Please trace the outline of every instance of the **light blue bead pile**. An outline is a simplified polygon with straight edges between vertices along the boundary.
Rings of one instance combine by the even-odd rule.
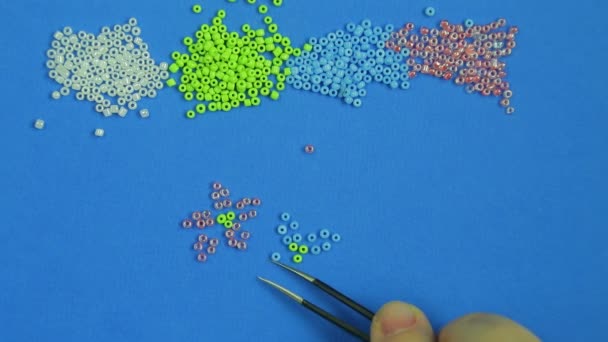
[[[341,99],[346,103],[359,108],[363,103],[363,99],[367,94],[367,85],[374,82],[385,84],[393,89],[409,89],[408,74],[409,68],[404,62],[406,52],[398,53],[385,48],[385,42],[390,38],[390,34],[395,28],[391,25],[373,27],[370,20],[364,20],[358,25],[352,23],[346,24],[346,30],[338,30],[320,38],[310,38],[308,43],[312,45],[312,51],[302,51],[301,56],[288,59],[286,63],[292,70],[292,74],[286,78],[286,83],[297,89],[302,89]]]

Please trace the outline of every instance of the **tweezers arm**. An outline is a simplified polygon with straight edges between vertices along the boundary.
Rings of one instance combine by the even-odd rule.
[[[369,342],[370,338],[368,334],[361,331],[354,327],[339,319],[327,312],[315,305],[305,300],[302,300],[301,304],[308,309],[314,312],[318,315],[344,330],[363,341]]]
[[[374,313],[370,310],[357,303],[348,297],[339,292],[327,284],[318,279],[313,280],[313,284],[340,301],[371,321],[373,319]]]

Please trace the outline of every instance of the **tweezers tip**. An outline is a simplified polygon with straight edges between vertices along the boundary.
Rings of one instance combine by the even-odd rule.
[[[298,275],[306,280],[310,282],[314,282],[315,278],[307,274],[292,267],[277,261],[271,260],[271,262],[281,267]]]

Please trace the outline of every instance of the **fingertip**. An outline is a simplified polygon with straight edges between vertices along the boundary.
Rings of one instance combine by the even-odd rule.
[[[526,328],[510,319],[499,315],[482,313],[474,313],[462,317],[448,324],[439,334],[439,342],[483,342],[487,341],[500,342],[516,341],[521,342],[540,342],[540,339]]]
[[[377,312],[372,321],[371,328],[371,342],[432,342],[433,338],[433,332],[430,324],[425,314],[418,308],[413,305],[402,302],[394,301],[386,304]]]

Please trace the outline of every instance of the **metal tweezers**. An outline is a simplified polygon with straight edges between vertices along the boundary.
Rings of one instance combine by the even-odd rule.
[[[356,328],[336,317],[312,303],[304,299],[300,296],[285,288],[271,281],[261,277],[257,278],[270,285],[311,311],[334,324],[349,333],[363,341],[370,341],[369,334],[362,331]],[[374,313],[333,288],[320,280],[313,277],[303,272],[279,262],[271,261],[275,264],[294,273],[322,290],[331,296],[337,299],[355,311],[371,321],[374,315]]]

